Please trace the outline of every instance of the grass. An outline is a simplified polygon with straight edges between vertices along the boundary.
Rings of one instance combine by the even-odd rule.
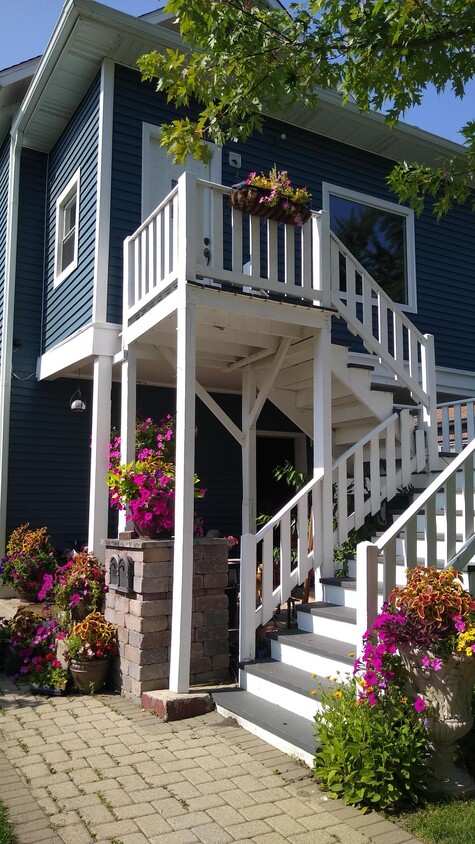
[[[442,803],[432,804],[411,814],[399,818],[400,823],[410,832],[428,844],[475,844],[475,801],[467,800],[457,800],[449,803]]]
[[[17,840],[14,835],[13,828],[6,815],[4,807],[0,802],[0,840],[1,844],[17,844]]]

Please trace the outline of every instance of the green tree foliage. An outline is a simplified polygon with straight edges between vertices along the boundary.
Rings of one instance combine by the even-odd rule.
[[[316,108],[319,88],[340,91],[343,105],[351,99],[361,111],[383,110],[390,125],[394,125],[409,107],[420,104],[426,87],[432,84],[439,93],[450,88],[457,97],[464,97],[466,84],[475,74],[475,0],[313,0],[291,3],[288,12],[282,8],[274,9],[261,0],[170,0],[165,8],[176,16],[187,51],[168,49],[160,54],[153,52],[138,60],[144,79],[157,79],[157,87],[177,106],[187,106],[193,101],[200,105],[197,119],[179,118],[164,128],[162,141],[177,162],[184,162],[188,153],[207,162],[211,153],[205,141],[211,141],[219,145],[248,138],[253,131],[262,129],[264,116],[302,101],[308,108]],[[427,195],[435,197],[434,211],[439,217],[455,202],[470,201],[475,167],[475,119],[461,128],[467,151],[465,156],[446,157],[435,169],[416,162],[401,162],[390,175],[390,186],[419,212]]]

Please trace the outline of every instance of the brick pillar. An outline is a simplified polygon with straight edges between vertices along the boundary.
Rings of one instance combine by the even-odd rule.
[[[141,539],[125,540],[107,539],[106,544],[106,582],[109,588],[106,598],[105,618],[118,626],[119,655],[114,661],[112,678],[113,686],[137,703],[144,691],[168,689],[173,580],[173,540],[154,541]],[[194,564],[190,685],[229,680],[228,599],[225,590],[228,584],[228,545],[225,539],[194,539]],[[128,564],[130,576],[123,574]]]

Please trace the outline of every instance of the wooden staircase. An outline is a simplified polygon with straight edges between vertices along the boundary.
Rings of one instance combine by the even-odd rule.
[[[312,765],[315,743],[313,719],[319,703],[315,690],[321,686],[325,688],[332,678],[340,680],[352,672],[355,656],[360,652],[362,625],[358,614],[357,563],[354,559],[349,561],[348,575],[344,577],[322,577],[323,600],[295,606],[295,620],[291,627],[268,632],[266,637],[270,651],[266,656],[242,663],[240,673],[240,688],[219,691],[213,695],[219,713],[235,718],[244,727],[280,749]],[[376,592],[376,609],[380,607],[393,582],[404,584],[406,566],[429,563],[442,567],[448,563],[448,550],[453,556],[466,540],[466,528],[473,534],[474,482],[475,440],[467,447],[467,459],[460,455],[456,459],[462,465],[451,473],[450,462],[456,462],[454,454],[441,457],[441,473],[418,473],[411,477],[412,490],[409,508],[401,514],[388,508],[389,522],[402,522],[412,506],[414,515],[395,537],[394,571],[388,578],[384,556],[377,548],[373,588]],[[431,521],[435,527],[435,540],[427,538]],[[384,547],[386,531],[373,538]],[[435,558],[427,560],[427,545],[435,549]],[[446,477],[442,486],[437,490],[438,478]],[[455,535],[451,527],[454,517],[457,527]],[[447,532],[451,535],[452,549],[448,545]],[[471,523],[467,512],[471,503],[472,511]],[[468,555],[475,560],[475,546]],[[413,548],[417,548],[417,559],[411,556]],[[365,564],[364,577],[371,568]],[[360,575],[361,580],[361,559],[365,548],[361,548]],[[422,499],[423,503],[419,510],[416,504]]]

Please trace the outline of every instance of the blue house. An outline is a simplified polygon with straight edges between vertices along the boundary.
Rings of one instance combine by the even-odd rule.
[[[43,57],[0,71],[0,546],[18,524],[47,525],[57,548],[86,545],[101,557],[104,538],[125,527],[109,509],[106,476],[111,425],[121,429],[125,458],[132,459],[135,415],[159,419],[169,412],[177,415],[177,486],[175,551],[185,606],[192,560],[193,471],[208,492],[197,506],[206,528],[241,537],[241,658],[251,664],[255,656],[255,632],[314,570],[316,608],[304,612],[305,635],[318,636],[314,613],[323,607],[326,640],[355,647],[379,600],[397,578],[397,563],[431,559],[463,565],[470,559],[473,530],[473,466],[463,474],[465,499],[455,502],[455,469],[447,468],[433,487],[443,451],[461,452],[455,467],[462,471],[472,455],[475,348],[472,339],[475,251],[474,218],[468,206],[456,207],[438,223],[428,206],[418,219],[390,193],[385,180],[397,159],[418,159],[433,164],[444,154],[464,155],[460,146],[403,123],[391,131],[377,114],[364,115],[325,91],[315,112],[299,107],[267,118],[264,131],[247,142],[214,149],[211,164],[173,165],[160,145],[160,127],[175,114],[163,95],[142,81],[135,62],[141,54],[181,43],[172,22],[161,10],[136,18],[90,0],[67,0]],[[247,215],[229,205],[230,187],[253,171],[268,171],[275,164],[312,192],[312,217],[302,228]],[[416,472],[428,491],[419,510],[415,504],[392,535],[359,550],[359,574],[351,573],[349,593],[333,582],[333,549],[413,481]],[[271,481],[273,467],[287,459],[312,478],[294,499]],[[175,686],[182,692],[188,685],[185,613],[182,642],[175,642]],[[272,680],[259,678],[256,691],[243,670],[240,681],[247,694],[277,699]],[[310,657],[286,657],[280,643],[274,659],[291,661],[294,671],[312,671]],[[257,514],[277,515],[256,533]],[[256,568],[261,578],[256,608]]]

